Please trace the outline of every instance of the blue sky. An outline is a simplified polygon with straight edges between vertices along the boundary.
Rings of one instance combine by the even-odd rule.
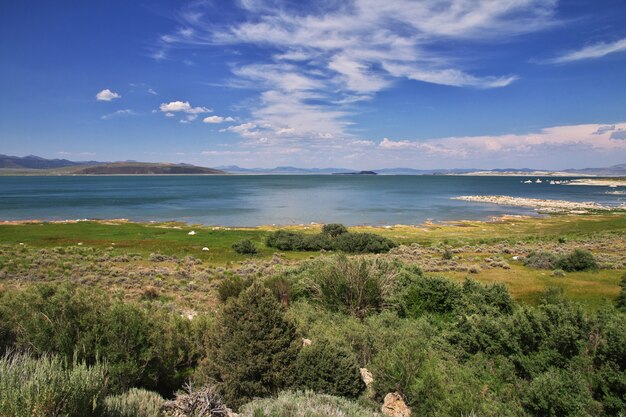
[[[604,166],[626,162],[626,5],[623,1],[489,0],[324,0],[313,2],[278,0],[202,1],[60,1],[50,2],[26,0],[0,3],[0,153],[101,161],[126,160],[185,162],[208,166],[231,165],[262,167],[285,165],[369,169],[387,167],[440,168],[496,168],[509,167],[558,168]]]

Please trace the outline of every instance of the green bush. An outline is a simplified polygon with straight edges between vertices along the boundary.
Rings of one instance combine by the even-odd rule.
[[[218,285],[218,294],[220,301],[225,302],[229,299],[238,297],[240,293],[252,285],[252,280],[248,278],[244,278],[238,275],[230,275],[221,280]]]
[[[235,299],[231,299],[221,310],[209,339],[207,355],[198,369],[196,379],[201,382],[213,382],[223,395],[228,405],[236,408],[252,398],[273,395],[286,386],[289,369],[297,355],[300,342],[293,324],[286,319],[284,308],[275,298],[270,291],[259,284],[254,284]]]
[[[531,252],[523,261],[524,265],[532,268],[543,269],[555,269],[557,262],[558,258],[553,254],[546,252]]]
[[[466,279],[462,285],[443,277],[420,277],[413,282],[406,292],[405,303],[407,314],[413,318],[425,313],[447,314],[448,315],[460,312],[464,314],[486,313],[499,314],[510,314],[513,310],[513,301],[506,287],[500,284],[483,285],[474,280]]]
[[[307,389],[319,393],[345,397],[355,398],[359,396],[365,387],[361,377],[358,364],[352,352],[348,349],[327,340],[316,340],[309,346],[303,347],[299,353],[293,367],[294,382],[294,388],[303,390]]]
[[[76,361],[71,363],[55,355],[46,355],[36,358],[28,354],[10,353],[0,357],[0,416],[27,417],[39,416],[43,417],[70,416],[102,416],[103,402],[107,392],[107,367],[98,363],[88,367],[85,363]]]
[[[624,273],[621,278],[620,283],[621,290],[617,300],[616,299],[616,304],[617,308],[621,310],[626,312],[626,273]],[[0,338],[2,333],[2,331],[0,328]]]
[[[344,225],[340,224],[325,224],[322,228],[322,234],[328,235],[329,236],[333,238],[338,236],[342,234],[348,233],[348,230]]]
[[[151,391],[147,391],[143,389],[132,388],[122,394],[106,397],[104,401],[104,414],[108,417],[154,417],[159,416],[160,410],[164,402],[163,398],[158,394]]]
[[[382,236],[371,233],[345,233],[336,237],[333,242],[332,248],[335,250],[342,251],[348,253],[385,253],[397,246],[397,244],[391,240]]]
[[[279,230],[268,235],[266,239],[266,245],[280,250],[303,251],[336,250],[351,253],[384,253],[397,246],[397,244],[391,240],[375,234],[369,233],[341,233],[333,227],[332,232],[316,234],[306,234]]]
[[[53,353],[70,360],[77,354],[80,360],[92,365],[100,358],[108,363],[110,384],[120,392],[133,386],[157,390],[163,394],[169,394],[180,386],[190,368],[197,359],[197,350],[192,345],[194,337],[192,323],[175,312],[149,304],[144,307],[138,304],[112,300],[102,291],[65,285],[35,285],[21,291],[6,291],[0,298],[0,313],[5,319],[3,327],[11,328],[14,335],[13,348],[32,350],[34,354]]]
[[[599,268],[599,266],[592,253],[582,249],[576,249],[571,253],[563,257],[559,258],[555,265],[558,268],[568,272],[595,270]]]
[[[344,312],[361,318],[387,307],[397,307],[399,294],[410,282],[411,276],[418,271],[407,272],[400,263],[386,261],[379,259],[350,258],[340,255],[313,262],[307,265],[303,270],[298,285],[300,293],[304,296],[320,303],[330,310]]]
[[[594,329],[594,339],[595,355],[593,359],[594,365],[597,369],[594,378],[594,397],[602,403],[607,416],[622,416],[626,408],[626,322],[622,315],[611,314],[611,311],[601,312],[597,325]]]
[[[531,415],[539,417],[549,416],[560,417],[590,417],[599,415],[602,407],[594,401],[586,379],[579,372],[573,372],[563,369],[552,368],[531,381],[530,385],[523,400],[524,407]]]
[[[343,398],[326,395],[317,394],[310,391],[304,392],[282,392],[276,398],[255,400],[242,407],[240,416],[245,417],[369,417],[373,417],[375,415],[373,411],[365,408],[356,403]]]
[[[247,255],[253,255],[258,253],[258,250],[254,244],[248,239],[245,239],[240,241],[233,244],[232,247],[237,253]]]

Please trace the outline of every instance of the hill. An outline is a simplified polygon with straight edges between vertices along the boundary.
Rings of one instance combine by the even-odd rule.
[[[126,162],[118,162],[116,163],[111,163],[94,165],[77,167],[70,169],[67,173],[73,175],[204,175],[225,174],[225,172],[220,170],[209,168],[185,164],[152,163]]]

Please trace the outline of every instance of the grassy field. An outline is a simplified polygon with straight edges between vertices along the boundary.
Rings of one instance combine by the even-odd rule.
[[[86,221],[88,222],[0,224],[0,269],[3,273],[0,282],[9,285],[23,284],[33,279],[18,279],[14,276],[27,277],[34,264],[58,280],[101,274],[91,280],[94,284],[112,288],[119,286],[138,297],[144,287],[153,285],[157,278],[163,294],[196,308],[200,302],[210,302],[215,281],[229,271],[236,273],[246,270],[252,275],[267,271],[275,251],[264,244],[266,235],[277,228],[270,227],[248,228],[221,228],[173,223],[136,223],[109,221]],[[373,232],[393,239],[401,244],[417,248],[414,253],[382,255],[421,265],[427,273],[462,280],[469,276],[483,282],[501,282],[506,284],[516,299],[531,303],[536,303],[542,291],[549,287],[561,287],[568,297],[594,308],[611,301],[619,292],[619,280],[626,267],[626,215],[620,214],[562,215],[536,218],[509,217],[490,222],[458,222],[447,224],[429,224],[418,227],[396,226],[389,228],[355,227],[352,231]],[[563,251],[577,247],[586,247],[608,266],[596,272],[567,273],[565,277],[553,277],[550,271],[527,268],[514,256],[534,250]],[[230,245],[243,239],[251,239],[259,249],[259,254],[253,257],[236,254]],[[316,252],[285,252],[281,258],[289,265],[320,254]],[[444,264],[439,253],[444,248],[456,248],[454,260]],[[286,228],[307,233],[319,232],[319,225]],[[54,249],[54,261],[43,269],[40,258],[52,256],[50,252],[37,251]],[[170,261],[156,263],[151,261],[155,254],[176,257]],[[80,251],[71,260],[58,248],[73,248]],[[79,268],[68,263],[81,263],[84,258],[87,266]],[[191,257],[196,264],[191,267],[184,257]],[[116,262],[118,258],[128,256],[132,259]],[[96,261],[106,254],[106,263]],[[205,291],[202,296],[195,291]],[[136,274],[137,269],[145,273]]]

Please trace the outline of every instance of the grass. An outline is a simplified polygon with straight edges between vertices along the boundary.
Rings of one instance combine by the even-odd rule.
[[[531,269],[520,265],[512,265],[510,270],[493,269],[483,270],[477,274],[472,274],[452,272],[437,274],[460,281],[470,277],[484,283],[498,282],[507,285],[512,297],[517,300],[531,304],[537,304],[543,292],[552,287],[562,288],[565,296],[573,301],[579,302],[589,308],[594,309],[611,303],[618,297],[620,289],[619,284],[620,278],[624,272],[623,270],[602,270],[594,272],[582,272],[568,273],[563,277],[553,277],[551,271]]]
[[[6,249],[0,252],[0,285],[21,285],[44,278],[46,270],[54,271],[55,280],[72,279],[80,283],[91,283],[109,288],[122,288],[137,298],[141,297],[146,287],[158,287],[158,297],[196,308],[201,303],[213,304],[215,280],[223,278],[225,273],[256,275],[270,273],[269,264],[276,251],[265,246],[265,237],[277,227],[239,228],[211,227],[178,223],[135,223],[120,221],[86,221],[74,222],[0,224],[0,245]],[[508,286],[514,298],[529,303],[536,303],[542,291],[552,286],[561,287],[567,296],[593,309],[617,298],[619,278],[626,269],[626,214],[605,213],[590,215],[558,215],[542,217],[509,217],[490,222],[467,221],[444,224],[428,224],[420,226],[394,226],[389,228],[351,227],[351,231],[376,233],[406,245],[417,243],[424,251],[410,259],[399,258],[425,267],[441,261],[440,248],[457,248],[454,261],[466,265],[476,265],[475,273],[447,268],[430,274],[460,279],[470,276],[482,282],[502,282]],[[591,250],[600,258],[609,260],[613,267],[595,272],[568,273],[563,277],[552,277],[551,271],[531,269],[512,259],[514,253],[479,253],[486,248],[500,249],[508,245],[516,251],[519,247],[561,251],[562,250],[593,243]],[[37,251],[52,248],[70,248],[76,256],[56,255],[54,259],[43,256],[50,264],[42,266]],[[241,255],[232,250],[232,244],[248,238],[260,251],[257,255]],[[321,255],[317,252],[287,252],[282,257],[289,263]],[[10,278],[28,270],[38,262],[41,274],[36,279]],[[284,227],[284,229],[310,233],[319,233],[321,225]],[[118,256],[131,256],[130,262],[109,261],[100,265],[97,260],[101,253],[112,259]],[[150,254],[174,255],[178,260],[157,263],[150,261]],[[502,259],[511,269],[486,265],[484,261],[488,256]],[[197,266],[188,266],[182,259],[190,256],[200,261]],[[87,265],[76,266],[82,259],[86,259]],[[85,256],[81,251],[94,250]]]

